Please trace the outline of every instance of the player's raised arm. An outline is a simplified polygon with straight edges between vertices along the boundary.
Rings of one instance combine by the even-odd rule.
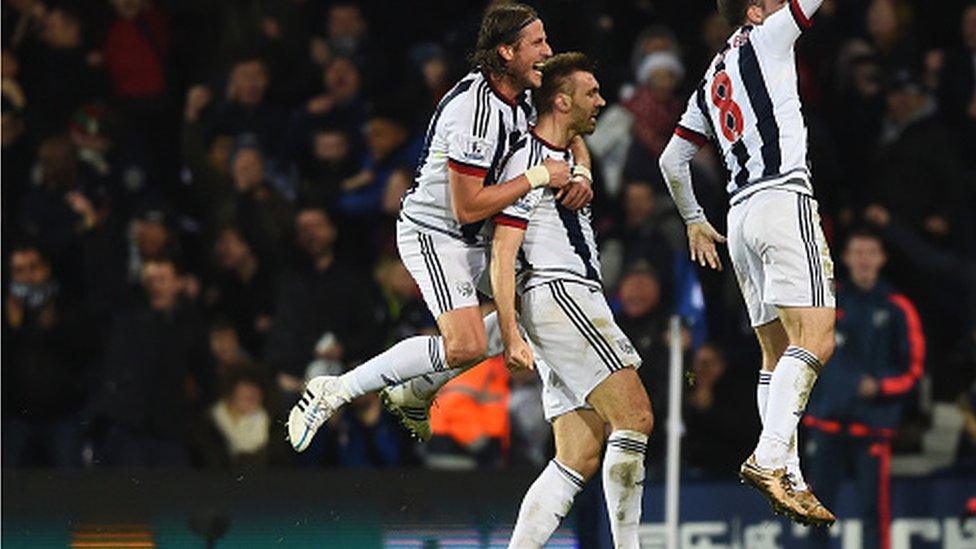
[[[505,348],[506,365],[512,368],[531,368],[534,361],[531,349],[523,339],[518,327],[515,300],[515,268],[516,256],[525,236],[525,227],[517,223],[504,223],[496,221],[496,225],[492,245],[492,253],[490,266],[491,284],[497,310],[501,333]]]
[[[477,222],[495,215],[533,189],[546,186],[561,189],[567,185],[570,177],[570,168],[567,162],[551,159],[547,159],[513,178],[495,185],[485,185],[484,180],[488,170],[467,165],[451,159],[449,163],[449,181],[452,207],[456,218],[460,224]]]
[[[766,8],[754,5],[748,8],[747,15],[748,22],[757,26],[752,33],[752,38],[757,44],[771,52],[784,55],[790,51],[802,32],[812,25],[811,19],[821,5],[823,0],[787,0],[783,3],[773,2],[773,10],[763,13]]]

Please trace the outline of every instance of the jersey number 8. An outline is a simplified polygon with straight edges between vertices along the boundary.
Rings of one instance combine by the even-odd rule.
[[[719,109],[720,125],[724,137],[731,142],[737,141],[742,133],[744,124],[742,112],[738,104],[732,99],[733,91],[732,81],[724,70],[715,74],[711,90],[711,99],[714,105]]]

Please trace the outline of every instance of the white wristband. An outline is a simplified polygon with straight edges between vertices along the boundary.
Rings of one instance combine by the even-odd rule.
[[[581,176],[587,178],[591,183],[593,180],[591,170],[583,165],[577,164],[573,166],[571,176]]]
[[[550,175],[547,168],[543,165],[539,164],[525,171],[524,174],[530,184],[532,189],[548,185],[550,179]]]

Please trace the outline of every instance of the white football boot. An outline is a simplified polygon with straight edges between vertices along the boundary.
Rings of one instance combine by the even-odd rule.
[[[287,424],[289,440],[296,451],[302,452],[309,446],[317,430],[340,408],[351,400],[341,380],[335,376],[319,376],[312,379],[307,383],[305,391],[298,403],[291,409]]]

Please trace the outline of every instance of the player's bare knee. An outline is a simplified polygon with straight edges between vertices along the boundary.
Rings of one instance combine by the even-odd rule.
[[[483,338],[471,337],[469,338],[456,338],[453,340],[445,342],[445,350],[447,363],[450,368],[455,368],[465,366],[483,357],[487,350],[487,343]]]
[[[654,422],[653,414],[649,407],[637,407],[620,414],[610,417],[609,421],[613,430],[628,430],[642,433],[649,436],[653,430]]]
[[[557,453],[556,459],[562,464],[580,474],[585,480],[589,480],[600,469],[600,459],[599,450],[595,452],[586,451],[582,451]]]
[[[826,364],[831,358],[835,348],[835,340],[832,332],[820,338],[819,337],[814,349],[809,350],[814,353],[822,364]]]

